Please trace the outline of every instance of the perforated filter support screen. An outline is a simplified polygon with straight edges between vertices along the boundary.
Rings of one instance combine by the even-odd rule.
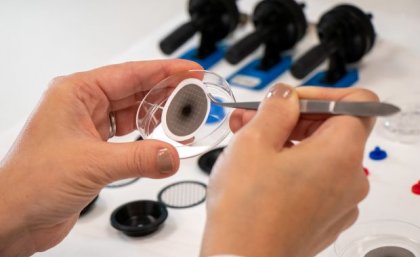
[[[163,203],[168,207],[173,208],[187,208],[192,207],[204,202],[206,198],[207,186],[203,183],[195,181],[182,181],[169,185],[161,190],[158,195],[158,200]]]

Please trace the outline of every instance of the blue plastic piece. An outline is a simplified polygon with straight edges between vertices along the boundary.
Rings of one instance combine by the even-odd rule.
[[[206,70],[210,69],[211,67],[224,58],[226,47],[226,46],[221,45],[216,48],[216,50],[212,54],[203,59],[198,58],[197,55],[197,48],[194,48],[181,55],[179,58],[193,61],[198,63]]]
[[[338,81],[334,84],[327,84],[323,82],[326,72],[324,71],[320,72],[316,74],[302,85],[307,86],[307,85],[318,86],[336,88],[344,88],[349,87],[353,85],[357,82],[359,77],[358,74],[358,70],[356,69],[350,69],[345,76]]]
[[[387,152],[380,148],[381,147],[376,146],[373,151],[372,150],[369,154],[370,159],[375,160],[382,160],[386,158],[387,158]]]
[[[207,119],[206,124],[214,124],[219,122],[223,120],[226,114],[225,115],[224,107],[212,103],[211,102],[209,115]],[[223,100],[216,97],[217,100],[221,101]]]
[[[254,90],[260,90],[264,88],[280,75],[290,68],[292,61],[291,56],[283,56],[280,62],[274,66],[269,70],[265,71],[258,69],[261,59],[257,59],[251,62],[232,75],[227,79],[230,85],[244,88]]]

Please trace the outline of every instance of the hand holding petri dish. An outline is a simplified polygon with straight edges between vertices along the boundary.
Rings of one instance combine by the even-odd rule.
[[[141,102],[137,111],[136,120],[137,127],[143,138],[148,139],[155,139],[167,142],[176,147],[181,158],[187,158],[202,154],[215,146],[225,139],[230,133],[228,121],[230,112],[230,108],[221,107],[212,103],[208,96],[209,95],[221,102],[235,102],[234,95],[225,79],[214,73],[203,70],[192,70],[170,76],[160,82],[151,89]]]

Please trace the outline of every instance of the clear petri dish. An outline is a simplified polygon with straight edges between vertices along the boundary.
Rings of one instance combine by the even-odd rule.
[[[408,257],[412,256],[416,257],[420,256],[420,228],[412,224],[406,222],[395,220],[380,220],[366,223],[361,223],[353,226],[341,234],[334,244],[334,249],[336,257],[385,257],[389,256]]]
[[[136,117],[136,122],[137,128],[141,135],[145,139],[155,139],[167,142],[176,147],[181,159],[199,155],[214,147],[226,138],[230,132],[228,121],[231,110],[228,108],[218,106],[213,104],[208,96],[209,94],[220,102],[235,102],[234,96],[228,83],[220,76],[212,72],[201,70],[191,70],[170,76],[160,82],[152,88],[142,100],[139,106]]]
[[[116,181],[113,182],[107,185],[106,188],[118,188],[127,186],[132,184],[136,182],[140,178],[130,178],[128,179],[124,179]]]
[[[388,102],[397,105],[401,110],[400,112],[392,116],[386,117],[380,119],[381,129],[381,134],[388,139],[398,142],[410,144],[411,143],[416,143],[420,141],[420,91],[416,91],[414,92],[410,92],[410,94],[401,95],[397,95],[385,100]]]

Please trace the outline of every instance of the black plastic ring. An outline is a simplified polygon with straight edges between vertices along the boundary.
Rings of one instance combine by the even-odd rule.
[[[168,216],[168,212],[166,207],[163,203],[155,201],[147,200],[140,200],[127,203],[115,209],[111,215],[110,221],[112,226],[116,229],[122,232],[128,236],[135,237],[145,236],[150,234],[158,230],[162,223],[166,220]]]

